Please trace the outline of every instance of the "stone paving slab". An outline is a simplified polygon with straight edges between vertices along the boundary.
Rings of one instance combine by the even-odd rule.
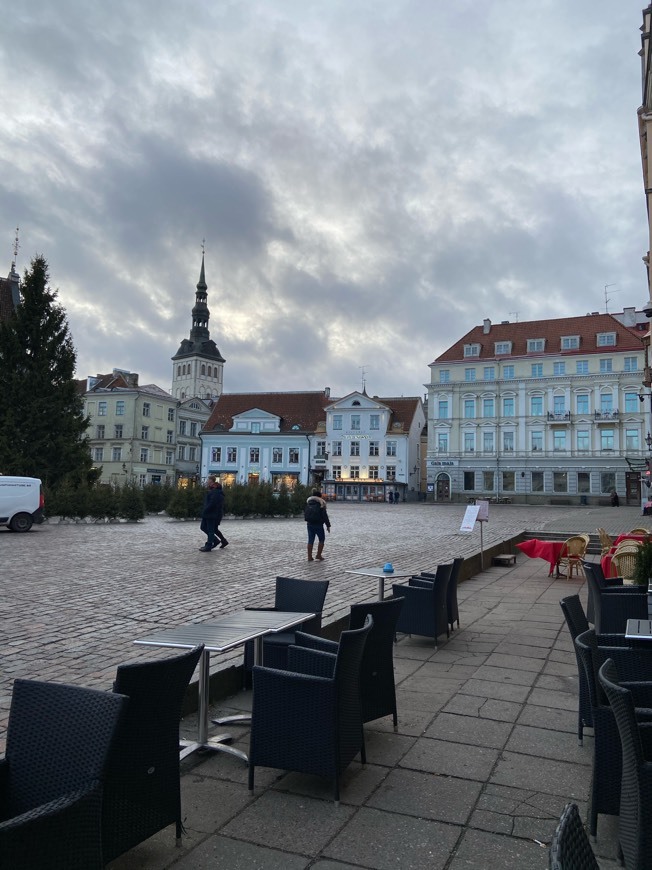
[[[515,566],[487,568],[459,586],[461,628],[436,649],[429,639],[400,637],[394,651],[400,728],[394,734],[390,718],[366,725],[368,763],[364,768],[355,760],[343,775],[340,806],[333,804],[330,784],[319,778],[258,767],[253,795],[247,791],[247,768],[239,759],[222,754],[193,755],[182,762],[182,793],[186,832],[181,848],[175,848],[173,827],[164,830],[112,863],[109,870],[201,870],[208,867],[340,870],[347,868],[419,870],[503,867],[524,870],[547,867],[548,843],[565,802],[576,800],[585,816],[592,757],[592,731],[587,728],[583,748],[576,745],[577,681],[575,658],[557,601],[566,594],[586,594],[582,582],[547,577],[547,563],[518,555]],[[464,507],[423,505],[331,505],[333,527],[322,564],[304,562],[304,523],[294,520],[228,521],[229,549],[201,554],[197,525],[153,517],[135,525],[48,524],[22,536],[0,531],[0,605],[5,641],[0,650],[0,728],[6,720],[13,678],[21,675],[109,688],[118,663],[168,654],[134,646],[133,640],[156,628],[208,619],[250,604],[271,604],[274,576],[323,577],[330,581],[324,617],[325,624],[347,614],[351,601],[376,598],[376,580],[347,576],[346,568],[391,562],[412,571],[426,570],[458,554],[469,558],[478,552],[479,536],[458,533]],[[525,531],[592,532],[601,525],[613,534],[641,523],[639,508],[537,508],[493,505],[483,533],[486,547]],[[601,816],[595,848],[602,869],[615,868],[616,819]],[[250,691],[217,701],[210,714],[251,709]],[[236,745],[247,751],[249,728],[232,728]],[[214,668],[239,664],[241,652],[213,659]],[[183,736],[195,736],[196,714],[182,721]]]

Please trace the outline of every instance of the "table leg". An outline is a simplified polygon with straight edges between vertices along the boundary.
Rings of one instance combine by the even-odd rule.
[[[235,714],[228,716],[212,719],[212,723],[220,725],[235,724],[243,724],[241,725],[251,724],[251,714]],[[263,635],[254,639],[254,666],[262,664],[263,658]]]
[[[179,742],[183,748],[180,753],[180,760],[194,752],[204,750],[219,751],[234,755],[248,763],[248,756],[240,750],[225,744],[233,739],[231,734],[225,733],[208,737],[208,724],[210,676],[210,651],[204,650],[200,662],[198,690],[198,738],[196,742],[183,740]]]
[[[378,599],[381,601],[385,600],[384,599],[384,577],[379,577],[378,580]]]

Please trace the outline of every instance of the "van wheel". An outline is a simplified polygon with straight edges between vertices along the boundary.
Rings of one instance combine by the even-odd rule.
[[[30,530],[33,524],[33,519],[29,513],[19,513],[12,517],[8,527],[13,531],[18,532],[26,532]]]

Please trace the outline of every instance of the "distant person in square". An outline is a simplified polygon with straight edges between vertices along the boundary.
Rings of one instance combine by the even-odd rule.
[[[324,526],[330,534],[331,526],[326,507],[326,504],[319,489],[313,489],[312,494],[307,500],[304,510],[304,518],[307,524],[308,540],[307,549],[308,557],[308,561],[313,561],[313,549],[315,538],[319,540],[315,559],[322,561],[324,557],[322,555],[325,542],[325,535]]]
[[[205,494],[200,529],[207,535],[207,540],[204,546],[199,549],[203,552],[209,552],[220,544],[223,549],[229,543],[219,530],[219,524],[222,520],[223,516],[224,495],[221,484],[214,475],[210,475],[207,484],[207,490]]]

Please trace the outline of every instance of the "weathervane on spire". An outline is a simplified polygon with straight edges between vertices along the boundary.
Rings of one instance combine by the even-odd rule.
[[[364,394],[366,387],[366,379],[365,377],[368,366],[364,365],[360,366],[359,367],[361,371],[361,379],[362,391]]]
[[[14,271],[16,267],[18,253],[20,245],[19,242],[19,227],[17,227],[15,232],[16,232],[14,241],[13,246],[13,252],[12,271]]]
[[[201,246],[202,252],[202,256],[204,256],[205,252],[205,237],[204,239],[203,237]]]

